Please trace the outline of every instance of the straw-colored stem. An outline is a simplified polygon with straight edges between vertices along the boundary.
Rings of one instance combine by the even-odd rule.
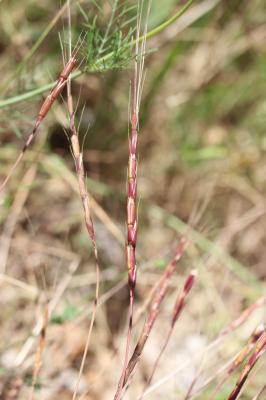
[[[79,190],[83,208],[85,224],[88,234],[93,246],[94,256],[95,260],[96,278],[95,295],[92,315],[87,338],[81,364],[78,377],[72,399],[75,400],[77,395],[78,389],[85,363],[89,347],[93,326],[95,321],[99,295],[100,275],[100,271],[97,246],[95,236],[94,226],[91,214],[88,191],[86,185],[85,173],[82,153],[80,147],[78,133],[75,124],[75,117],[73,105],[73,101],[71,91],[71,76],[68,77],[67,84],[67,103],[69,118],[71,137],[70,137],[73,156],[74,158],[76,171],[78,180]],[[70,4],[68,0],[69,37],[69,56],[71,60],[71,27]]]
[[[80,369],[79,375],[73,398],[75,400],[78,386],[80,381],[81,375],[84,368],[86,358],[88,351],[91,335],[95,319],[98,299],[99,295],[100,269],[99,265],[98,252],[96,243],[95,236],[94,226],[90,210],[89,199],[89,195],[86,186],[85,173],[84,169],[83,158],[79,143],[78,134],[75,126],[72,99],[71,95],[68,94],[68,108],[70,120],[71,142],[72,149],[74,158],[79,187],[80,195],[83,207],[84,215],[85,225],[93,246],[96,268],[96,283],[95,294],[94,307],[91,320],[88,334],[83,356]]]

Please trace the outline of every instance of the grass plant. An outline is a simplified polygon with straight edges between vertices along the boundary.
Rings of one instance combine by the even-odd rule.
[[[243,1],[239,17],[239,0],[229,6],[218,0],[166,2],[172,14],[166,18],[152,8],[152,1],[106,0],[67,2],[57,9],[53,3],[42,34],[38,28],[29,42],[18,39],[13,21],[22,19],[11,4],[5,7],[1,20],[11,48],[20,48],[19,61],[7,72],[2,52],[9,59],[10,54],[0,38],[0,57],[6,77],[0,87],[1,133],[3,140],[0,150],[1,170],[0,197],[2,233],[0,251],[1,267],[0,282],[7,307],[3,308],[3,341],[0,360],[0,398],[7,399],[14,394],[19,398],[70,399],[111,398],[156,398],[162,394],[165,398],[238,400],[245,389],[247,398],[260,399],[265,391],[264,371],[255,368],[263,366],[266,343],[264,313],[266,301],[264,276],[262,272],[264,233],[257,221],[265,219],[265,201],[262,186],[264,143],[260,136],[265,94],[261,88],[261,72],[266,64],[262,48],[266,32],[265,23],[252,5]],[[49,83],[38,75],[38,57],[45,56],[46,65],[59,65],[59,55],[53,49],[48,37],[54,38],[60,21],[64,30],[59,36],[64,65],[55,82]],[[29,101],[45,94],[32,129],[16,159],[14,146],[8,146],[13,129],[18,137],[30,121],[25,116]],[[44,10],[27,2],[29,18],[45,20]],[[129,122],[126,117],[126,103],[129,72],[134,75],[130,87]],[[38,312],[35,320],[36,302],[42,303],[46,299],[44,312]],[[41,128],[43,133],[36,147],[31,146]],[[167,327],[161,337],[157,329],[161,322]],[[206,183],[209,178],[214,183],[211,191]],[[96,266],[93,273],[88,272],[88,264]],[[221,202],[231,198],[227,209]],[[184,357],[181,362],[175,362],[175,355]],[[248,133],[252,128],[257,133],[255,138]],[[126,191],[122,191],[122,180],[126,180]],[[197,341],[195,351],[189,339]],[[159,342],[159,352],[151,349]],[[148,72],[145,82],[144,59]],[[197,291],[193,287],[198,274]],[[168,354],[172,357],[162,365]]]

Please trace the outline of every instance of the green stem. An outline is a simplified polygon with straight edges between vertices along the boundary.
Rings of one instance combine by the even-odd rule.
[[[145,35],[142,36],[130,43],[127,47],[134,45],[137,41],[140,42],[145,39],[149,39],[157,35],[164,30],[173,23],[190,7],[194,0],[189,0],[186,4],[171,17],[160,25],[153,29]],[[30,91],[26,93],[14,96],[5,100],[0,101],[0,110],[14,104],[21,102],[42,94],[50,90],[54,86],[55,82],[42,86],[36,89]],[[114,54],[114,52],[111,52],[97,60],[94,66],[92,66],[91,71],[92,72],[97,70],[97,66],[101,64],[111,58]],[[72,80],[82,75],[85,71],[77,71],[72,74]]]
[[[138,41],[142,41],[146,38],[147,39],[149,39],[155,36],[164,30],[172,24],[183,15],[192,4],[194,0],[189,0],[181,9],[176,12],[173,16],[163,23],[149,32],[145,35],[141,36]]]

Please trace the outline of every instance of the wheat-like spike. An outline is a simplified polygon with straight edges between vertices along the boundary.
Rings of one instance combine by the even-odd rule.
[[[42,105],[38,114],[33,128],[16,160],[9,171],[8,174],[3,182],[0,187],[0,193],[2,192],[17,167],[22,159],[25,153],[34,139],[42,122],[48,113],[56,99],[61,93],[64,87],[66,86],[67,80],[70,74],[77,65],[77,60],[75,57],[71,57],[66,65],[63,69],[57,81],[42,104]]]
[[[88,334],[82,359],[78,377],[72,399],[75,400],[77,395],[78,388],[85,363],[90,341],[92,331],[96,315],[97,306],[99,294],[100,276],[100,269],[99,264],[98,251],[96,242],[94,226],[89,203],[89,196],[86,184],[86,180],[82,153],[80,147],[78,133],[75,124],[75,115],[73,105],[73,100],[71,92],[71,76],[69,76],[67,82],[67,103],[71,136],[70,138],[73,156],[74,158],[76,171],[78,179],[79,190],[83,208],[85,224],[88,234],[93,246],[94,255],[96,267],[96,281],[94,305]],[[70,0],[68,0],[68,11],[69,33],[69,57],[71,58],[72,47],[71,46],[71,23],[70,4]]]
[[[129,321],[125,354],[124,363],[115,398],[116,400],[120,400],[122,395],[122,384],[124,380],[127,366],[132,333],[134,297],[137,273],[136,260],[137,231],[138,227],[137,208],[137,163],[139,119],[140,99],[143,80],[144,58],[144,51],[146,42],[145,38],[142,42],[141,49],[139,46],[139,39],[141,31],[141,23],[143,8],[143,1],[138,1],[138,14],[136,36],[134,74],[132,93],[132,104],[130,121],[131,125],[131,134],[129,140],[129,151],[127,177],[127,231],[126,252],[126,256],[128,275],[128,281],[130,302],[129,307]],[[145,22],[144,35],[147,33],[147,22],[150,9],[149,5]]]

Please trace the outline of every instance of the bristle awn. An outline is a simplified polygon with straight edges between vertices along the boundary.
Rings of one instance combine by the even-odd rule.
[[[174,273],[176,269],[177,263],[183,255],[187,244],[187,241],[185,237],[182,237],[176,249],[175,254],[173,258],[166,268],[160,280],[160,282],[151,302],[147,318],[144,324],[143,328],[136,345],[132,355],[127,365],[126,371],[122,382],[120,382],[120,386],[125,390],[127,383],[139,361],[148,338],[155,322],[157,318],[162,301],[163,301],[168,290],[171,278]]]
[[[129,301],[129,320],[125,354],[123,367],[117,390],[115,396],[115,400],[120,400],[122,396],[122,385],[125,376],[128,360],[131,342],[133,318],[135,289],[137,273],[136,260],[137,232],[138,227],[137,208],[137,163],[139,119],[139,114],[141,90],[143,79],[144,57],[144,52],[145,40],[143,41],[141,49],[139,49],[138,39],[136,39],[135,51],[136,51],[135,57],[134,74],[132,93],[131,122],[131,135],[129,139],[129,152],[127,178],[127,232],[126,253],[126,257],[128,273]],[[140,36],[142,12],[143,2],[138,2],[137,38]],[[150,6],[150,2],[149,2],[144,33],[144,35],[147,31],[147,20]]]
[[[244,367],[239,377],[233,390],[230,394],[227,400],[236,400],[239,396],[240,392],[250,373],[253,368],[261,356],[262,356],[266,349],[266,332],[264,332],[259,339],[254,351]]]
[[[83,371],[87,355],[94,323],[96,315],[98,299],[99,295],[100,273],[98,253],[95,236],[94,226],[89,203],[89,196],[86,185],[85,170],[84,171],[83,156],[80,147],[78,135],[75,124],[75,116],[71,91],[71,76],[69,75],[67,82],[67,103],[69,116],[71,137],[70,138],[73,156],[74,156],[75,166],[78,180],[80,195],[83,207],[85,223],[88,234],[93,246],[96,272],[96,280],[94,304],[88,334],[82,359],[78,377],[72,399],[75,400],[76,398],[80,381]],[[71,34],[71,23],[70,4],[70,0],[68,0],[68,10],[69,32],[69,58],[72,59]]]
[[[165,340],[161,350],[155,362],[149,377],[142,393],[138,400],[142,400],[146,390],[147,390],[153,378],[155,372],[159,364],[161,358],[168,344],[174,329],[175,324],[181,313],[185,305],[185,302],[188,295],[194,284],[197,274],[197,270],[192,270],[188,276],[181,292],[178,296],[175,303],[171,323],[165,338]]]

